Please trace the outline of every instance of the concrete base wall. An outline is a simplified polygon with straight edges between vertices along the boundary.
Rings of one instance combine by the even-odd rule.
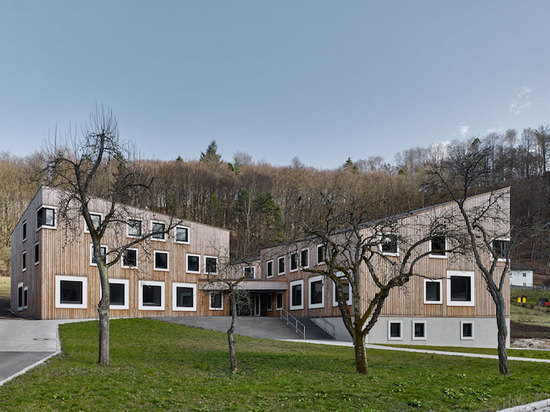
[[[495,348],[497,344],[497,327],[495,318],[449,318],[385,317],[381,316],[367,337],[366,342],[374,344],[396,344],[474,347],[490,347]],[[352,340],[341,318],[325,318],[334,328],[336,340],[350,341]],[[425,321],[426,340],[413,340],[413,321]],[[461,321],[473,322],[474,328],[474,339],[461,339]],[[388,339],[389,321],[394,322],[401,322],[401,340]],[[317,319],[310,319],[319,325],[324,326]],[[510,346],[509,332],[506,347]],[[510,331],[510,322],[507,318],[508,331]]]

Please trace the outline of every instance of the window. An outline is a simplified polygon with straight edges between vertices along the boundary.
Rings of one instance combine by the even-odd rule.
[[[447,288],[447,306],[474,306],[474,272],[470,272],[448,271]]]
[[[27,236],[27,223],[25,220],[22,224],[22,241],[24,242],[26,240]]]
[[[169,269],[169,252],[163,251],[154,251],[154,270],[164,271],[168,271]]]
[[[28,309],[28,287],[24,287],[23,290],[23,309]]]
[[[498,260],[504,261],[507,259],[509,251],[509,245],[510,241],[507,239],[496,239],[492,241],[492,247],[495,254]]]
[[[38,242],[37,241],[34,245],[34,265],[35,265],[39,264],[40,260],[40,243]]]
[[[161,222],[152,221],[151,224],[151,234],[152,232],[151,238],[152,240],[161,241],[166,241],[166,227],[165,223]]]
[[[217,257],[205,256],[205,263],[204,261],[205,269],[205,273],[210,274],[217,274],[218,272],[218,259]]]
[[[268,278],[273,277],[273,260],[266,262],[266,275]]]
[[[304,284],[303,280],[296,281],[290,282],[291,297],[290,308],[292,310],[296,310],[303,309],[303,284]]]
[[[396,256],[399,255],[398,242],[398,236],[394,234],[383,234],[381,241],[381,250],[383,254]]]
[[[442,281],[438,280],[424,279],[424,304],[441,304],[442,302],[441,289]]]
[[[253,266],[248,266],[243,268],[243,277],[244,275],[246,279],[254,279],[255,277],[255,267]]]
[[[429,241],[430,251],[429,257],[435,257],[440,258],[447,257],[447,255],[446,248],[447,250],[446,241],[446,237],[444,236],[437,236],[433,238],[432,238],[430,242]]]
[[[101,224],[103,216],[102,214],[94,213],[90,213],[90,217],[92,221],[92,223],[95,229],[97,230]],[[84,230],[85,232],[89,232],[89,230],[87,225],[85,222],[84,227],[85,225]]]
[[[346,279],[341,279],[340,282],[340,286],[345,302],[349,305],[351,305],[352,301],[352,297],[350,291],[350,285],[348,280]],[[333,280],[332,286],[333,294],[333,307],[338,306],[338,298],[336,292],[336,284]],[[344,276],[343,275],[340,271],[337,275],[340,279]]]
[[[298,262],[297,253],[295,252],[290,254],[290,272],[293,272],[298,270]]]
[[[97,266],[97,261],[94,255],[93,245],[90,245],[90,265],[93,266]],[[106,258],[107,252],[107,246],[101,245],[100,248],[100,252],[103,257]]]
[[[285,268],[285,257],[283,256],[278,258],[278,274],[279,276],[285,274],[286,269]]]
[[[122,257],[122,267],[125,268],[137,268],[138,266],[138,250],[134,248],[128,248],[123,252]]]
[[[277,292],[276,295],[276,310],[280,310],[283,309],[283,292]]]
[[[18,286],[17,310],[19,311],[23,310],[23,283],[19,283]]]
[[[526,272],[525,274],[524,272],[522,276],[525,278],[527,276]]]
[[[325,263],[325,245],[319,244],[321,245],[317,245],[317,263],[320,264]]]
[[[308,278],[309,304],[308,302],[309,308],[320,308],[324,307],[324,295],[323,276],[316,276]]]
[[[188,254],[186,256],[186,272],[191,273],[200,273],[200,255]]]
[[[22,251],[22,271],[25,271],[27,267],[26,254],[25,250],[23,253]]]
[[[127,237],[138,238],[142,236],[142,221],[138,219],[129,218],[127,221],[126,229],[127,233]]]
[[[270,293],[266,295],[267,302],[266,303],[266,310],[268,311],[272,311],[272,303],[273,297],[271,293]]]
[[[179,283],[173,282],[173,305],[172,309],[175,311],[196,311],[196,284],[186,283]]]
[[[56,276],[56,286],[55,290],[56,308],[76,308],[87,309],[87,277],[67,276]]]
[[[139,281],[140,292],[139,297],[139,310],[164,310],[164,289],[165,285],[164,282],[154,281]]]
[[[174,239],[175,243],[187,244],[191,243],[189,241],[189,228],[184,226],[176,226],[174,232]]]
[[[307,249],[303,249],[300,254],[300,266],[303,268],[308,268],[309,266],[309,249],[305,248]]]
[[[56,214],[55,208],[51,207],[40,207],[37,211],[37,230],[41,228],[56,228],[56,218],[55,214]]]
[[[461,335],[460,336],[461,340],[473,340],[474,338],[474,326],[473,322],[469,321],[461,321],[460,324],[460,331]]]
[[[388,340],[402,340],[402,321],[388,321]]]
[[[223,310],[223,292],[210,292],[210,302],[209,309],[212,310]]]
[[[110,299],[110,309],[119,310],[129,309],[129,280],[125,279],[109,279]]]
[[[412,340],[426,340],[426,321],[414,321],[413,319],[412,324]]]

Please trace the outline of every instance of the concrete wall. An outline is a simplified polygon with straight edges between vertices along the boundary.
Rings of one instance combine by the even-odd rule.
[[[529,287],[533,286],[533,270],[510,270],[510,284],[513,286],[525,286]]]

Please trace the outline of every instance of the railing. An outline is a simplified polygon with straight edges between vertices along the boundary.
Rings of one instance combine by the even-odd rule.
[[[305,325],[292,315],[284,309],[280,309],[280,318],[281,320],[285,320],[287,324],[287,326],[292,326],[297,334],[302,334],[304,341],[305,339]]]
[[[335,338],[336,331],[335,329],[335,325],[331,323],[325,318],[317,311],[313,309],[308,309],[308,316],[313,323],[333,338]],[[321,322],[314,321],[311,319],[317,319]]]

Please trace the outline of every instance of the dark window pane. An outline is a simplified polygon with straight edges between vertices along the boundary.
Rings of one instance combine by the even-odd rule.
[[[273,262],[271,261],[269,262],[267,262],[267,276],[269,277],[273,276]]]
[[[414,326],[414,337],[419,338],[424,338],[425,336],[425,324],[423,323],[415,323]]]
[[[340,289],[342,293],[344,302],[349,302],[350,298],[350,287],[349,283],[341,283],[340,285]],[[336,292],[335,297],[335,301],[338,302],[338,296]],[[336,284],[334,284],[334,288],[336,288]]]
[[[187,255],[187,259],[188,265],[187,264],[188,270],[188,271],[197,272],[200,270],[200,261],[198,256]]]
[[[321,280],[313,282],[310,284],[311,290],[311,304],[319,304],[323,303],[323,284]]]
[[[309,263],[309,250],[306,249],[301,251],[300,260],[302,268],[303,267],[308,267]]]
[[[444,236],[440,236],[433,238],[431,241],[431,252],[429,252],[433,255],[437,255],[444,256],[446,253],[446,241]]]
[[[128,250],[124,251],[122,259],[123,259],[123,266],[130,267],[137,267],[137,250],[131,249],[126,249]]]
[[[205,272],[208,273],[217,273],[217,258],[214,258],[208,257],[206,258],[205,259]]]
[[[153,234],[151,238],[156,239],[164,240],[166,235],[165,230],[165,223],[156,222],[152,224],[152,230]]]
[[[40,260],[40,247],[39,243],[36,243],[34,247],[34,263],[38,263]]]
[[[281,293],[277,293],[276,298],[276,307],[278,308],[282,308],[283,306],[283,294]]]
[[[302,303],[302,285],[295,285],[293,286],[292,287],[292,297],[291,295],[292,301],[292,306],[300,306]]]
[[[401,337],[401,324],[396,322],[394,323],[390,323],[390,337],[395,338],[397,338]]]
[[[23,305],[24,307],[28,307],[28,289],[24,289],[23,292]]]
[[[221,309],[223,304],[222,297],[223,296],[221,292],[214,292],[210,294],[210,307],[214,309]]]
[[[161,306],[161,286],[153,286],[143,285],[143,306]]]
[[[23,305],[23,287],[19,287],[18,290],[18,307],[22,307]]]
[[[158,269],[168,269],[168,253],[162,252],[155,252],[155,268]]]
[[[248,267],[243,268],[243,272],[244,276],[248,279],[254,279],[255,275],[255,268],[250,266]]]
[[[471,323],[463,323],[462,326],[462,336],[465,337],[473,337],[473,324]]]
[[[509,250],[509,241],[505,240],[493,240],[493,247],[494,251],[497,256],[497,258],[503,259],[507,258]]]
[[[22,269],[25,270],[27,266],[26,259],[26,253],[23,253],[22,256]]]
[[[140,237],[142,234],[142,224],[141,220],[135,219],[128,219],[127,229],[127,233],[129,236]]]
[[[436,282],[426,281],[426,301],[433,302],[439,302],[441,299],[440,282]]]
[[[317,247],[317,262],[320,263],[325,261],[325,246],[323,245]]]
[[[451,276],[451,301],[463,301],[467,302],[471,301],[471,278],[462,276]]]
[[[296,270],[298,267],[297,255],[298,254],[294,253],[290,255],[290,269],[292,270]]]
[[[179,242],[184,242],[184,243],[188,242],[188,228],[178,227],[176,229],[176,241]]]
[[[27,236],[27,226],[25,221],[22,225],[22,239],[25,240]]]
[[[125,285],[120,283],[111,283],[109,284],[110,288],[110,295],[111,305],[118,306],[124,306],[125,304]]]
[[[177,287],[176,290],[176,303],[177,307],[185,307],[189,308],[194,306],[193,297],[193,288],[187,287]]]
[[[285,272],[285,261],[284,256],[283,258],[279,258],[278,263],[278,273],[280,274]]]
[[[72,281],[60,280],[60,303],[65,304],[83,304],[82,295],[82,288],[83,290],[82,282],[78,281]]]
[[[49,208],[43,207],[37,211],[37,228],[39,228],[43,226],[55,226],[55,210],[51,208]]]
[[[397,235],[390,234],[388,235],[383,235],[382,240],[382,245],[381,243],[383,253],[397,253],[398,247]]]

